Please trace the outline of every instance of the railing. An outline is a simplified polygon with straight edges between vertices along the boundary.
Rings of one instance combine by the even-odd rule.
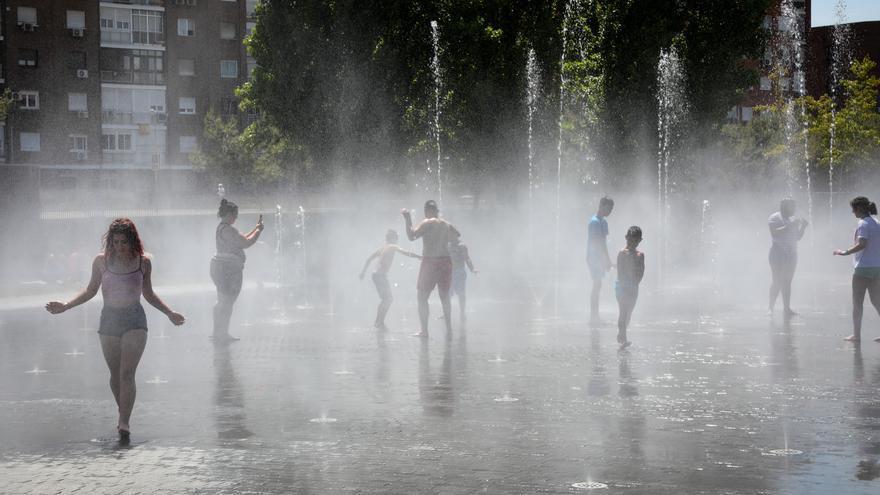
[[[164,33],[149,31],[104,30],[101,31],[101,41],[105,43],[114,43],[140,45],[164,45],[165,41]]]
[[[130,112],[110,110],[102,110],[102,124],[130,125],[161,125],[166,123],[167,117],[166,113],[154,112]]]
[[[101,0],[104,2],[119,4],[138,5],[155,6],[164,7],[166,2],[163,0]]]
[[[101,81],[111,83],[149,84],[156,85],[165,84],[164,73],[158,72],[138,72],[101,70]]]

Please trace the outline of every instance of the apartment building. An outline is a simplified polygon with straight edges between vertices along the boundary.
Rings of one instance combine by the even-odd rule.
[[[190,155],[198,149],[205,114],[210,107],[225,115],[238,112],[233,90],[248,77],[248,61],[242,41],[248,29],[247,13],[253,11],[257,1],[232,0],[1,0],[3,20],[0,47],[4,54],[0,85],[12,90],[16,101],[5,122],[0,154],[8,165],[38,168],[41,188],[69,188],[98,183],[112,186],[127,177],[150,177],[149,181],[134,181],[156,188],[170,172],[192,170]]]
[[[736,122],[748,122],[753,118],[755,106],[770,105],[778,94],[794,94],[802,90],[796,77],[790,77],[796,74],[794,44],[799,40],[801,44],[801,66],[803,71],[807,66],[806,42],[810,24],[810,2],[806,0],[795,0],[788,2],[792,11],[783,13],[783,0],[776,0],[766,12],[762,26],[766,34],[767,44],[762,58],[744,61],[747,67],[758,70],[759,76],[758,84],[746,90],[741,101],[728,112],[728,120]],[[774,81],[770,72],[783,66],[786,73]],[[792,21],[800,18],[800,23]]]

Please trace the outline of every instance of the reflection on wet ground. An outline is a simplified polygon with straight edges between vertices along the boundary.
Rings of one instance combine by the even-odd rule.
[[[660,311],[639,310],[630,334],[635,346],[619,351],[612,326],[590,330],[582,313],[562,319],[539,319],[519,304],[474,300],[468,328],[446,338],[439,324],[429,340],[412,339],[414,307],[399,304],[409,317],[381,333],[337,307],[331,316],[323,307],[296,312],[285,326],[269,319],[239,327],[240,343],[215,348],[208,340],[209,298],[192,296],[184,307],[192,325],[177,329],[150,314],[151,337],[141,366],[131,445],[123,449],[114,442],[114,409],[94,328],[98,305],[52,319],[36,310],[0,313],[0,493],[111,492],[214,493],[386,493],[564,493],[605,485],[607,490],[634,493],[878,493],[880,471],[880,346],[868,341],[859,349],[839,340],[849,321],[839,314],[810,314],[787,325],[750,311],[671,317]],[[255,295],[245,294],[241,308],[253,307]]]

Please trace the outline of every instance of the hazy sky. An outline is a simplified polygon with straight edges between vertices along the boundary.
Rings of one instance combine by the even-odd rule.
[[[846,3],[846,16],[848,22],[880,21],[880,0],[812,0],[812,14],[811,25],[814,27],[835,24],[836,6],[840,1]]]

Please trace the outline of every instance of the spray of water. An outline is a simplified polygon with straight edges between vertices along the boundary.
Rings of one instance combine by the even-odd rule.
[[[683,120],[686,110],[684,91],[684,72],[676,49],[672,47],[661,52],[657,67],[658,137],[657,181],[658,203],[658,230],[659,242],[658,265],[658,285],[662,287],[668,249],[669,205],[669,187],[670,167],[673,163],[672,150],[679,133],[679,127]]]
[[[835,161],[834,157],[836,134],[836,122],[837,102],[840,83],[850,65],[851,59],[850,41],[851,37],[851,30],[846,13],[847,7],[846,0],[838,0],[835,7],[835,23],[833,35],[832,53],[831,94],[831,120],[829,132],[829,174],[828,178],[829,194],[829,222],[833,227],[834,185],[834,175]]]
[[[433,53],[431,64],[431,68],[434,81],[434,110],[432,130],[435,142],[436,160],[437,194],[437,200],[442,202],[442,160],[440,139],[441,129],[440,125],[441,111],[441,78],[440,65],[439,42],[439,29],[437,21],[430,21],[431,29]]]
[[[537,106],[537,101],[540,89],[540,75],[535,53],[534,49],[529,49],[526,69],[527,81],[527,100],[528,148],[528,192],[529,232],[530,252],[533,252],[534,230],[533,222],[535,177],[534,162],[533,121]]]

